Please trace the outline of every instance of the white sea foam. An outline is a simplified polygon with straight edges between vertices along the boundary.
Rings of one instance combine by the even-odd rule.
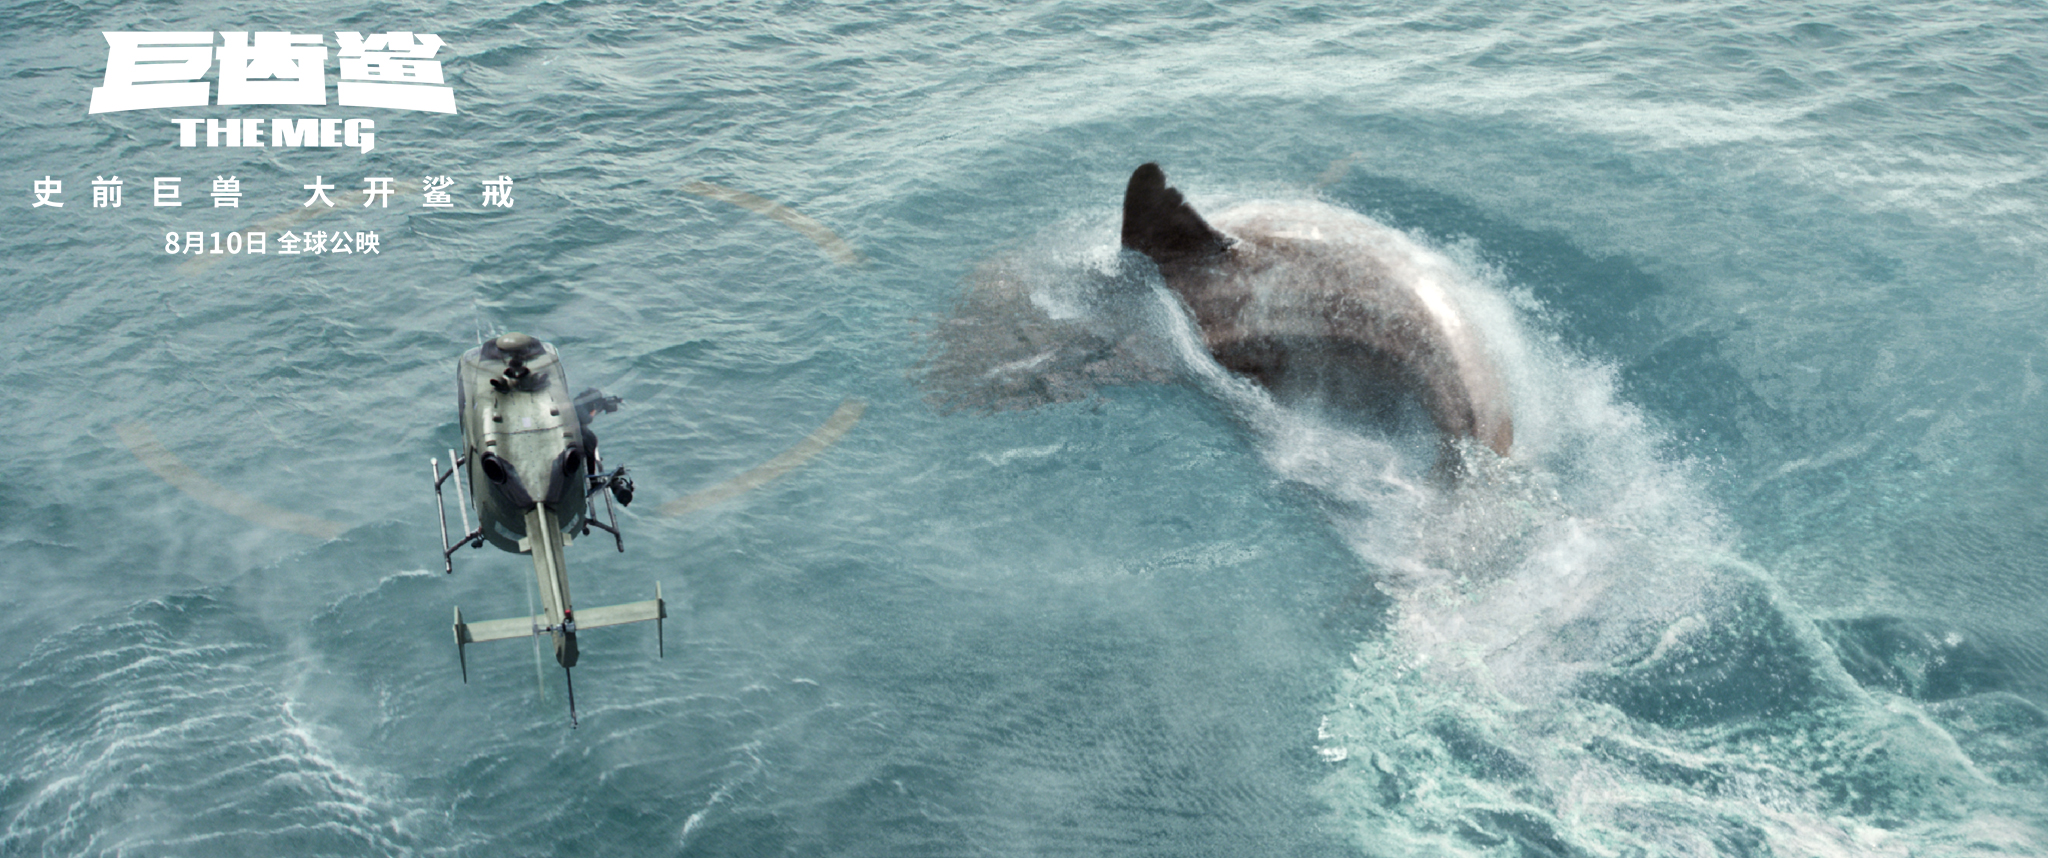
[[[1362,642],[1335,708],[1317,729],[1316,756],[1334,767],[1326,794],[1341,813],[1409,844],[1389,854],[1445,854],[1511,841],[1712,855],[1754,844],[1780,852],[1823,855],[1904,854],[1916,837],[1944,837],[1943,817],[1989,784],[1925,716],[1836,718],[1820,711],[1876,712],[1766,573],[1735,556],[1730,527],[1699,487],[1695,465],[1669,453],[1658,430],[1617,395],[1613,370],[1528,335],[1512,300],[1468,246],[1440,250],[1417,238],[1393,234],[1389,268],[1439,284],[1442,301],[1480,330],[1509,385],[1515,406],[1517,446],[1506,460],[1468,449],[1471,471],[1453,487],[1429,476],[1431,448],[1333,421],[1222,370],[1209,356],[1176,296],[1158,287],[1152,318],[1191,380],[1229,407],[1255,436],[1266,464],[1287,481],[1309,487],[1395,607],[1389,636]],[[1841,806],[1809,781],[1816,769],[1853,781],[1916,777],[1947,786],[1889,811],[1919,820],[1909,837]],[[1886,760],[1840,759],[1801,740],[1791,752],[1722,745],[1712,732],[1671,731],[1695,723],[1745,723],[1758,732],[1821,733],[1846,746],[1882,746]],[[1686,671],[1756,671],[1754,689],[1718,686]],[[1747,704],[1754,712],[1728,715],[1712,697],[1784,695]],[[1770,638],[1758,651],[1728,651],[1729,641]]]

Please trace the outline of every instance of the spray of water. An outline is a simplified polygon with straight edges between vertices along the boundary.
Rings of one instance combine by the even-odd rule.
[[[1331,767],[1323,797],[1370,854],[1886,855],[1963,842],[1956,854],[2025,854],[2042,842],[2036,830],[2004,813],[1994,786],[1923,711],[1904,701],[1875,699],[1854,682],[1768,574],[1738,557],[1732,528],[1700,488],[1699,465],[1674,456],[1657,427],[1618,395],[1614,369],[1577,355],[1523,323],[1543,309],[1489,268],[1477,247],[1437,246],[1334,207],[1306,201],[1281,205],[1307,235],[1368,235],[1382,263],[1398,276],[1423,279],[1480,333],[1510,392],[1516,435],[1511,458],[1467,448],[1468,472],[1453,484],[1432,473],[1434,434],[1365,425],[1308,402],[1282,401],[1213,361],[1180,301],[1135,257],[1101,245],[1095,218],[984,268],[927,362],[923,379],[935,398],[994,410],[1078,398],[1105,384],[1178,378],[1207,392],[1238,419],[1273,472],[1313,496],[1394,606],[1387,629],[1359,643],[1315,732],[1317,756]]]
[[[1480,331],[1512,390],[1517,442],[1511,459],[1467,448],[1468,474],[1454,484],[1430,477],[1431,444],[1360,428],[1301,403],[1284,403],[1215,366],[1171,294],[1160,288],[1156,315],[1186,375],[1238,414],[1274,472],[1309,489],[1396,607],[1387,634],[1359,643],[1330,713],[1317,728],[1318,754],[1333,766],[1326,797],[1374,854],[1902,854],[1957,837],[1950,819],[2007,833],[1980,839],[1985,854],[2022,853],[2038,840],[2024,827],[1981,811],[1990,783],[1925,714],[1897,701],[1875,701],[1854,683],[1768,575],[1736,556],[1731,528],[1700,489],[1695,464],[1672,456],[1652,423],[1617,396],[1613,370],[1530,334],[1520,320],[1533,306],[1489,272],[1471,247],[1443,249],[1387,229],[1380,242],[1391,268],[1432,281]],[[1306,219],[1357,217],[1328,207],[1303,206]]]

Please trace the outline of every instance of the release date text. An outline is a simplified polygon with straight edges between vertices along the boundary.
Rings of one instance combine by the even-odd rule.
[[[164,253],[178,255],[223,254],[232,255],[337,255],[380,254],[378,233],[374,231],[283,231],[272,235],[263,231],[250,230],[225,232],[173,231],[165,233]]]

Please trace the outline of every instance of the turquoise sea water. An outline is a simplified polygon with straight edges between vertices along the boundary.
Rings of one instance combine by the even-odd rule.
[[[12,477],[0,489],[7,650],[0,692],[0,855],[2036,855],[2048,850],[2048,454],[2043,454],[2048,10],[2039,4],[1220,5],[558,4],[279,8],[248,4],[15,4],[4,11],[6,230],[0,236],[0,384],[16,407]],[[1130,169],[1152,159],[1205,211],[1260,198],[1349,209],[1404,233],[1482,327],[1513,388],[1517,455],[1456,490],[1429,482],[1427,448],[1274,403],[1191,355],[1167,303],[1092,301],[1118,273],[1116,209]],[[586,635],[572,732],[558,673],[517,642],[472,648],[463,685],[446,623],[525,611],[526,558],[475,550],[442,576],[425,461],[455,444],[453,361],[481,336],[510,329],[556,342],[573,378],[626,399],[595,427],[640,483],[621,555],[592,538],[568,551],[578,605],[670,595],[666,658],[638,626]],[[460,114],[309,106],[86,113],[107,63],[103,29],[437,32]],[[1070,401],[988,414],[938,408],[933,343],[996,259],[1027,274],[1029,307],[1089,327],[1148,332],[1166,381],[1074,389]],[[176,147],[176,116],[375,118],[375,150]],[[204,265],[163,253],[165,233],[259,226],[378,233],[376,256],[240,256]],[[837,444],[764,488],[678,518],[657,511],[796,446],[850,398],[866,409]],[[314,181],[456,177],[456,207],[424,210],[418,193],[285,226]],[[849,265],[798,229],[685,183],[750,192],[815,220],[861,256]],[[333,525],[329,537],[218,509],[225,495]],[[218,490],[211,503],[159,476],[171,459]],[[214,175],[240,177],[241,208],[203,207]],[[184,208],[150,206],[152,176],[183,176]],[[91,207],[92,178],[126,178],[122,209]],[[515,206],[482,208],[479,181],[512,176]],[[34,180],[63,179],[65,208],[32,208]]]

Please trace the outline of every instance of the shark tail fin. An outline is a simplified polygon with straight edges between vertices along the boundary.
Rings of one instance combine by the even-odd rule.
[[[1124,204],[1121,238],[1123,246],[1139,251],[1161,265],[1197,263],[1228,248],[1234,241],[1211,227],[1185,200],[1177,190],[1167,186],[1165,175],[1156,163],[1146,163],[1135,170],[1128,183]]]

